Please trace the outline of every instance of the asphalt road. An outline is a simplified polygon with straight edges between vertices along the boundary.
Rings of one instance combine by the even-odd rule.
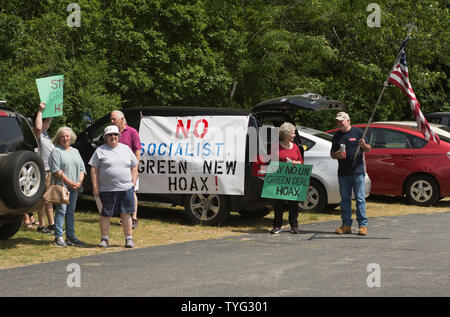
[[[340,224],[336,221],[310,224],[301,226],[301,234],[293,235],[286,231],[274,236],[267,233],[249,234],[243,236],[127,250],[111,253],[4,270],[0,270],[0,296],[92,296],[213,297],[250,297],[349,296],[431,296],[450,297],[450,212],[435,214],[369,218],[369,236],[361,237],[356,234],[339,236],[332,233]]]

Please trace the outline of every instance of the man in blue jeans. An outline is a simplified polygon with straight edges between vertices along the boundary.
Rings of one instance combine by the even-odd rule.
[[[352,223],[352,210],[351,205],[352,189],[356,200],[356,214],[359,227],[359,235],[367,235],[367,222],[365,201],[364,188],[365,170],[363,152],[370,152],[371,146],[366,143],[368,141],[363,138],[363,131],[359,128],[351,127],[349,114],[340,111],[335,118],[336,125],[339,130],[332,138],[332,147],[330,153],[331,158],[338,160],[338,177],[340,189],[341,201],[340,205],[341,209],[342,226],[335,231],[336,234],[348,234],[352,233],[351,229]],[[360,150],[356,157],[354,156],[359,146]]]

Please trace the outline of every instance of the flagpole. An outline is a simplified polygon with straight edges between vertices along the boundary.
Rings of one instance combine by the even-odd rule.
[[[395,62],[388,75],[387,78],[383,84],[383,87],[370,117],[366,127],[362,136],[362,139],[364,139],[367,133],[369,126],[373,120],[376,110],[386,89],[388,85],[389,79],[392,73],[399,61],[401,57],[401,54],[402,50],[406,44],[410,37],[413,29],[417,29],[417,28],[414,24],[411,23],[405,26],[408,26],[408,33],[399,51],[396,59]],[[355,161],[358,154],[359,154],[360,147],[358,144],[358,147],[354,156],[354,161]]]

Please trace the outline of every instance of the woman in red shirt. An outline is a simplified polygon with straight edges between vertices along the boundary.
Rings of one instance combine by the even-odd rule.
[[[303,164],[303,158],[300,149],[293,141],[295,137],[295,133],[296,129],[294,125],[288,122],[284,122],[279,129],[279,136],[280,140],[272,149],[272,154],[278,152],[278,162],[289,162],[293,164]],[[299,233],[298,226],[298,202],[289,200],[280,200],[276,199],[274,203],[274,212],[275,212],[273,229],[269,232],[273,234],[277,234],[281,232],[283,213],[285,210],[285,206],[287,203],[289,210],[289,221],[291,228],[291,233],[295,234]]]

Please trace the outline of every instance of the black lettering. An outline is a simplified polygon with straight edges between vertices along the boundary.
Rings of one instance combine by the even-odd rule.
[[[222,169],[221,171],[222,167],[221,163],[223,163],[223,161],[222,161],[215,161],[215,165],[214,174],[223,174]]]
[[[187,174],[187,162],[179,162],[178,167],[179,165],[179,172],[180,174],[184,173],[182,174]]]
[[[192,183],[191,181],[190,191],[194,191],[192,190],[198,191],[198,189],[196,181],[194,177],[192,177]]]
[[[187,181],[185,177],[181,177],[180,179],[179,177],[179,189],[184,191],[185,189],[186,191],[187,185]]]
[[[154,160],[147,160],[147,164],[146,171],[147,169],[147,173],[148,175],[150,170],[151,172],[151,174],[155,174],[155,173],[153,169],[153,168],[155,164]]]
[[[282,187],[278,187],[277,185],[276,194],[277,195],[282,195],[283,193],[283,188]]]
[[[145,168],[145,164],[143,160],[140,160],[139,162],[138,171],[140,174],[144,172]]]
[[[200,177],[201,183],[202,181],[202,186],[201,191],[206,190],[204,191],[208,191],[208,188],[206,183],[208,179],[208,177],[202,178],[204,177]]]
[[[157,167],[157,173],[159,174],[163,174],[167,173],[165,171],[165,161],[163,160],[158,160]]]
[[[211,160],[208,164],[208,161],[204,161],[203,168],[203,174],[211,174],[212,170],[212,164]],[[207,172],[206,173],[206,168],[209,171]]]
[[[177,189],[177,178],[175,177],[169,177],[169,191],[173,190],[176,191]],[[173,187],[175,188],[172,188]]]
[[[232,161],[232,162],[227,161],[226,164],[226,173],[229,174],[230,174],[230,171],[232,175],[235,175],[236,163],[237,163],[236,161]]]
[[[176,174],[176,167],[174,163],[176,162],[173,160],[169,160],[168,163],[168,174]]]

